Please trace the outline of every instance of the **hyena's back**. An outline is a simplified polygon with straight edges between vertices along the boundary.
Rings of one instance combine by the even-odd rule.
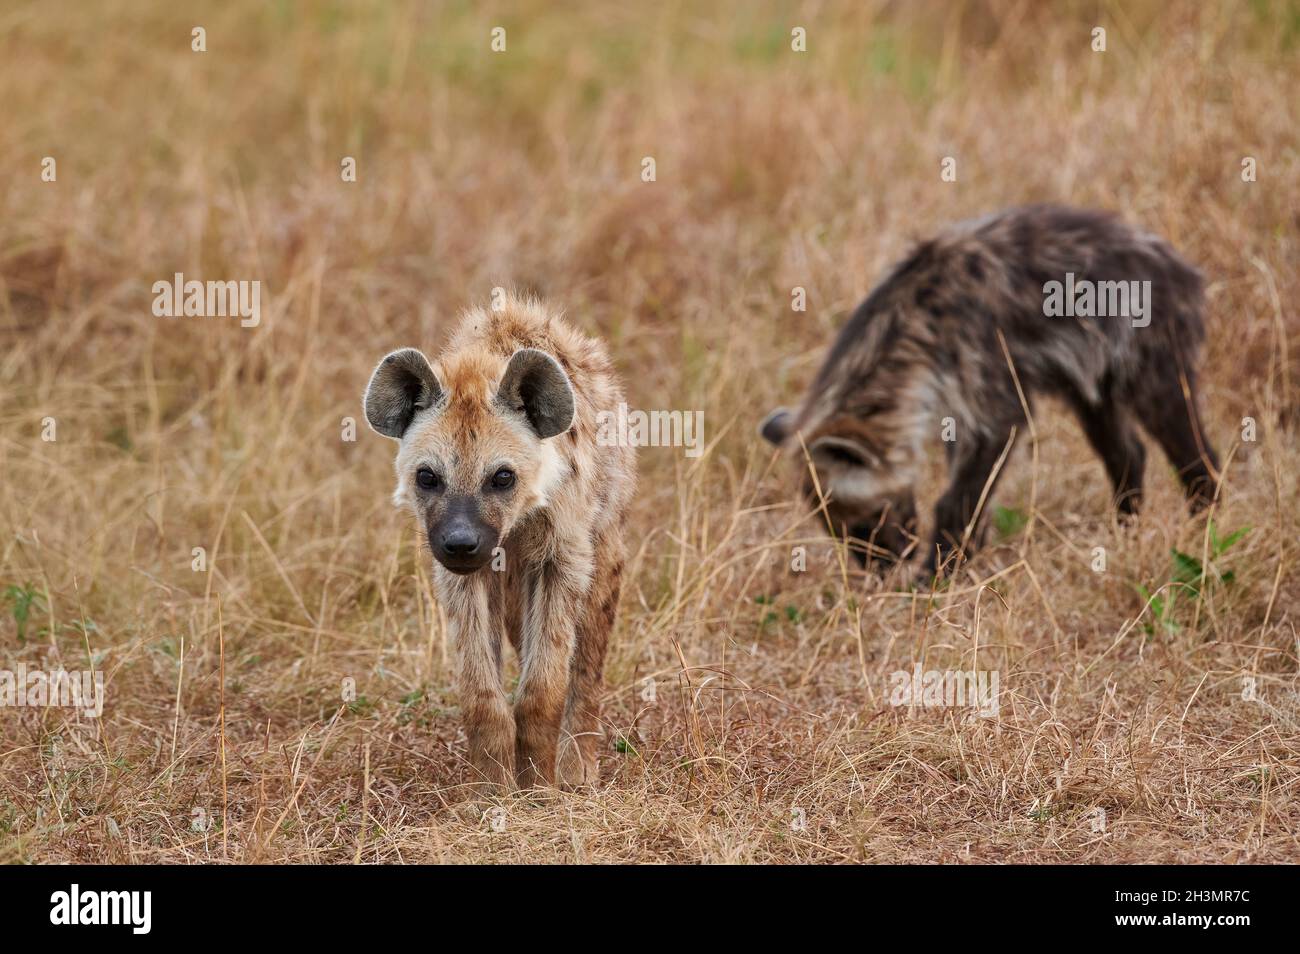
[[[952,409],[976,428],[1001,409],[1016,415],[1019,403],[1007,365],[1007,351],[1026,394],[1051,393],[1092,406],[1108,399],[1129,402],[1167,400],[1169,381],[1194,373],[1196,354],[1203,340],[1203,283],[1198,272],[1165,241],[1104,213],[1053,206],[1030,206],[963,223],[918,246],[863,303],[843,329],[818,378],[820,386],[843,380],[853,364],[869,375],[875,362],[932,362],[954,379],[950,397],[962,397]],[[1075,283],[1150,282],[1149,325],[1137,328],[1130,317],[1047,317],[1044,285],[1064,281],[1069,273]],[[1003,408],[1011,398],[1017,407]]]

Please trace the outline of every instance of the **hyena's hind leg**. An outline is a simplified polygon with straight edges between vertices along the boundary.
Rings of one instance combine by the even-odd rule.
[[[1205,433],[1200,413],[1195,377],[1188,373],[1185,379],[1168,371],[1156,381],[1149,382],[1142,400],[1142,422],[1145,429],[1158,443],[1177,472],[1192,510],[1197,512],[1214,502],[1218,486],[1219,465],[1217,457]]]
[[[615,622],[621,587],[622,565],[620,560],[607,573],[600,574],[590,593],[577,626],[576,639],[570,670],[570,682],[560,735],[557,776],[560,786],[571,789],[596,784],[599,778],[598,756],[603,735],[600,719],[600,705],[603,692],[603,667],[610,634]]]
[[[1137,433],[1131,414],[1112,395],[1108,394],[1096,403],[1089,403],[1081,398],[1074,402],[1074,409],[1090,444],[1102,460],[1114,490],[1114,502],[1122,518],[1132,516],[1139,510],[1142,496],[1146,452]]]

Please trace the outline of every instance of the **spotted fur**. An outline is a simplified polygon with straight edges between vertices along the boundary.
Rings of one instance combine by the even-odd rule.
[[[632,448],[597,444],[597,414],[617,407],[624,397],[602,344],[579,333],[539,302],[510,298],[498,309],[467,312],[445,351],[432,364],[413,348],[387,356],[373,374],[365,399],[367,418],[378,432],[398,439],[396,502],[415,515],[433,553],[436,592],[447,613],[459,662],[459,691],[471,762],[478,782],[490,787],[593,783],[597,780],[603,663],[616,614],[624,562],[624,521],[636,479]],[[520,677],[511,706],[502,681],[503,635],[520,655]],[[491,554],[458,542],[453,553],[450,537],[462,532],[465,541],[492,542]],[[421,469],[439,478],[435,488],[421,486]],[[497,487],[503,469],[514,475],[509,488]]]

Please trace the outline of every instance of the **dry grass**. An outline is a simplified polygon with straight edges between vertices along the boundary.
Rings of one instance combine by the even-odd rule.
[[[1199,862],[1299,860],[1300,697],[1297,693],[1300,365],[1295,89],[1300,88],[1300,14],[1293,4],[902,4],[722,5],[595,5],[564,15],[538,0],[487,16],[459,3],[220,3],[205,14],[124,2],[10,4],[0,15],[0,169],[0,449],[0,588],[12,585],[0,622],[0,666],[94,667],[108,678],[101,720],[54,709],[0,709],[0,860],[144,862],[646,861]],[[1010,461],[997,503],[1030,515],[1030,525],[983,553],[952,590],[927,600],[842,572],[836,551],[790,503],[786,479],[753,434],[763,412],[798,395],[842,318],[909,241],[959,217],[1036,199],[1109,207],[1164,233],[1209,275],[1212,307],[1206,386],[1211,432],[1229,463],[1219,526],[1252,529],[1221,561],[1235,579],[1178,601],[1176,632],[1159,626],[1134,589],[1169,582],[1170,547],[1203,553],[1206,523],[1186,517],[1167,469],[1151,467],[1148,508],[1136,528],[1111,523],[1103,474],[1071,422],[1049,410]],[[396,345],[437,346],[458,310],[500,285],[536,291],[609,340],[636,406],[705,410],[709,453],[695,462],[672,450],[643,450],[632,572],[609,661],[603,782],[596,792],[508,800],[485,818],[462,808],[463,765],[446,639],[415,530],[389,507],[391,445],[366,431],[341,440],[374,359]],[[925,667],[999,670],[1004,698],[997,719],[888,706],[889,672]],[[263,281],[263,323],[153,317],[151,285],[178,270],[193,278]],[[791,546],[808,545],[808,572],[789,572]],[[789,51],[790,26],[807,27],[809,53]],[[507,26],[507,53],[489,52],[489,29]],[[342,156],[358,158],[359,183],[340,181]],[[957,157],[958,182],[940,182],[940,157]],[[193,25],[207,28],[208,53],[188,49]],[[1108,52],[1088,49],[1095,24],[1108,27]],[[57,183],[39,180],[41,157],[57,157]],[[1240,180],[1241,157],[1258,158],[1258,182]],[[808,312],[791,312],[791,287],[808,289]],[[1240,442],[1242,416],[1258,420],[1258,441]],[[644,155],[656,157],[658,182],[639,180]],[[207,548],[208,571],[192,571],[192,547]],[[1091,571],[1093,547],[1107,548],[1106,573]],[[57,419],[57,442],[40,440],[44,417]],[[208,831],[193,830],[196,808],[217,819]],[[341,704],[343,680],[355,679],[358,701]],[[28,600],[23,642],[13,611]]]

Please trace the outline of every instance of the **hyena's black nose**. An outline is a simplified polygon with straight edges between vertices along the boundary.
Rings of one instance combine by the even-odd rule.
[[[451,558],[462,559],[475,556],[479,551],[481,540],[480,536],[470,528],[458,527],[449,531],[443,538],[441,543],[444,553]]]
[[[449,499],[442,518],[428,526],[428,542],[436,560],[453,573],[468,574],[480,569],[492,558],[498,539],[498,532],[479,517],[477,505],[470,497]]]

